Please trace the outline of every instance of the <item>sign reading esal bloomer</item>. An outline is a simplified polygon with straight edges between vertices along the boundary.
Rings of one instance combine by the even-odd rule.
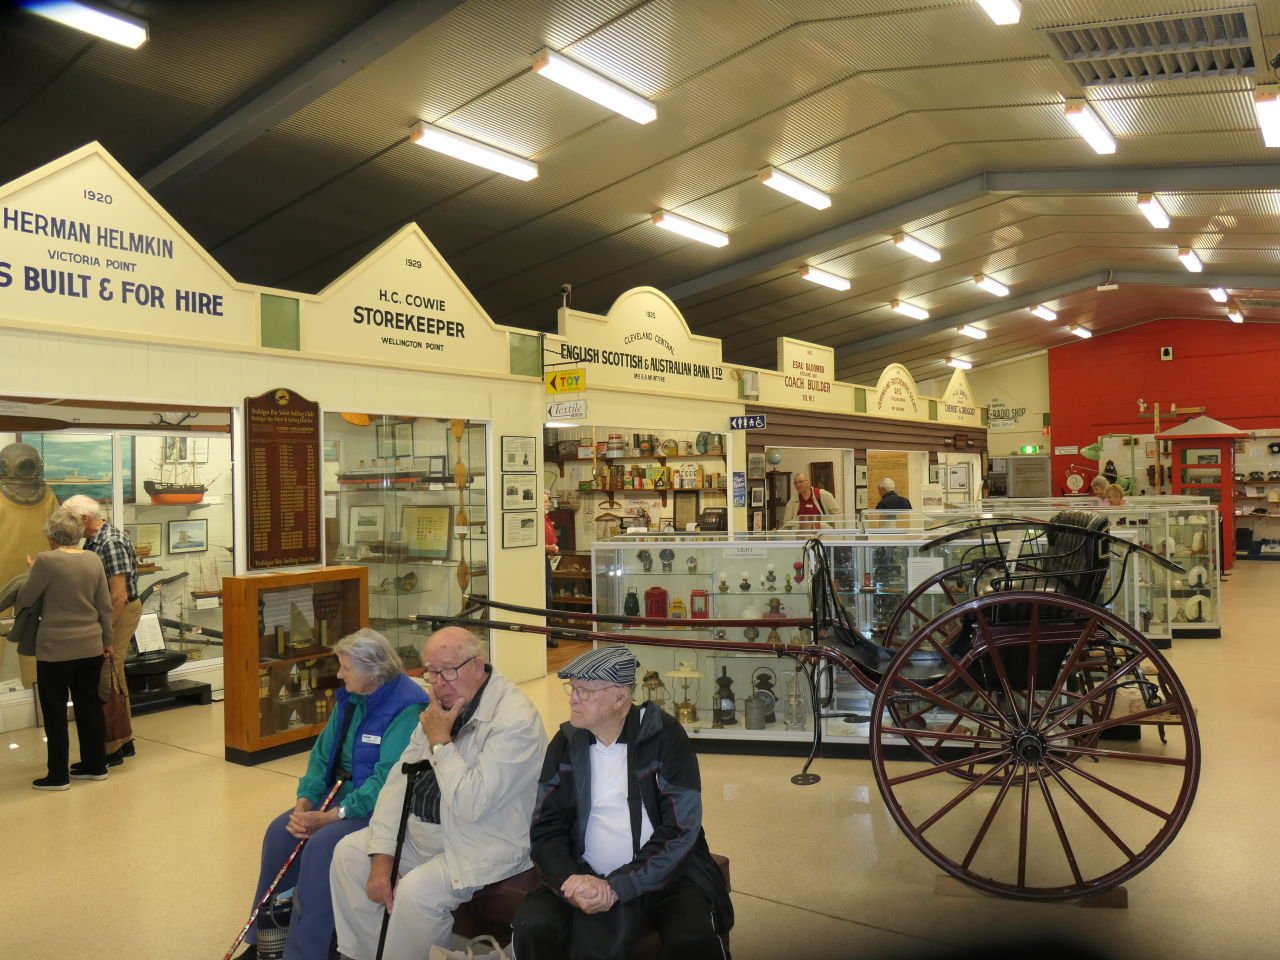
[[[656,288],[640,287],[623,293],[604,316],[566,309],[560,310],[559,335],[545,337],[544,365],[571,363],[590,371],[592,387],[633,387],[656,393],[669,393],[730,400],[736,399],[738,388],[723,363],[721,342],[717,339],[693,335],[675,305]]]
[[[408,225],[322,291],[317,301],[301,304],[303,352],[372,359],[401,366],[506,373],[509,367],[507,334],[495,325],[416,225]]]

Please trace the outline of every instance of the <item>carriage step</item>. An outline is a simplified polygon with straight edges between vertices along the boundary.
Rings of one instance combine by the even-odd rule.
[[[1119,885],[1103,892],[1076,900],[1056,901],[1044,901],[1050,903],[1059,903],[1087,908],[1129,909],[1127,886]],[[935,876],[935,895],[942,896],[977,898],[984,898],[992,895],[968,885],[953,876],[944,874]]]

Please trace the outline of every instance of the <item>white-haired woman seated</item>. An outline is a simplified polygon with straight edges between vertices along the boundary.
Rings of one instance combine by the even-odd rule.
[[[276,890],[296,889],[285,955],[286,960],[305,960],[328,957],[334,926],[328,873],[334,847],[343,837],[367,826],[385,777],[405,749],[428,699],[423,690],[404,674],[400,657],[381,633],[366,628],[341,639],[334,647],[345,689],[337,691],[337,705],[311,752],[306,772],[299,781],[296,804],[269,824],[263,839],[260,873],[254,903],[258,902],[300,838],[309,840]],[[317,810],[341,772],[344,782],[336,801],[326,812]],[[251,929],[245,939],[251,945],[239,956],[257,958],[256,929]]]

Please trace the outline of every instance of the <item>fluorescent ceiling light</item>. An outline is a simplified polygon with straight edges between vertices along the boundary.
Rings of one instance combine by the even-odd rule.
[[[1098,154],[1112,154],[1116,152],[1116,142],[1087,101],[1080,99],[1067,99],[1063,112],[1067,120]]]
[[[942,258],[939,250],[905,233],[900,233],[893,237],[894,244],[901,250],[929,262],[937,262]]]
[[[951,357],[946,360],[947,365],[956,369],[965,370],[971,369],[973,365],[971,362],[958,358]]]
[[[659,210],[652,215],[652,223],[656,226],[715,247],[722,247],[728,244],[729,238],[725,233],[667,211]]]
[[[1046,321],[1055,321],[1059,315],[1054,311],[1042,303],[1030,308],[1030,312]]]
[[[412,139],[417,145],[523,181],[530,181],[538,175],[538,169],[536,164],[524,158],[427,123],[419,123],[413,128]]]
[[[1140,194],[1137,203],[1141,211],[1153,227],[1162,229],[1170,226],[1170,218],[1156,197],[1151,194]]]
[[[986,331],[972,325],[965,324],[958,327],[957,332],[974,339],[979,340],[987,339],[988,335]]]
[[[598,73],[548,49],[544,49],[537,55],[532,66],[533,71],[599,104],[640,124],[647,124],[656,118],[656,109],[650,101]]]
[[[773,167],[764,167],[758,174],[761,183],[810,206],[816,209],[826,209],[831,206],[832,201],[828,195],[812,186]]]
[[[1280,84],[1258,84],[1254,93],[1254,107],[1257,120],[1266,147],[1280,147]]]
[[[1092,332],[1083,326],[1073,325],[1069,327],[1069,331],[1076,336],[1083,339],[1087,339],[1092,336]]]
[[[543,424],[545,428],[580,428],[584,426],[583,422],[561,421],[547,421]]]
[[[1021,10],[1019,0],[978,0],[979,4],[996,25],[1008,25],[1017,23],[1020,19]]]
[[[1227,301],[1228,297],[1227,291],[1221,287],[1208,288],[1208,293],[1215,302],[1224,303]]]
[[[976,285],[986,291],[998,297],[1003,297],[1009,294],[1009,288],[1005,285],[991,277],[980,273],[973,278]]]
[[[1242,312],[1237,309],[1235,310],[1229,310],[1227,316],[1232,323],[1244,323],[1244,317]]]
[[[927,310],[901,300],[893,300],[890,306],[896,312],[918,320],[925,320],[929,318],[929,314]]]
[[[1203,264],[1195,252],[1190,247],[1183,247],[1178,249],[1178,257],[1188,271],[1195,272],[1201,272],[1203,269]]]
[[[802,272],[802,278],[838,291],[846,291],[850,289],[852,283],[847,279],[810,266]]]
[[[135,50],[148,41],[148,22],[119,11],[75,0],[57,0],[57,2],[28,2],[21,5],[28,11],[70,27]]]

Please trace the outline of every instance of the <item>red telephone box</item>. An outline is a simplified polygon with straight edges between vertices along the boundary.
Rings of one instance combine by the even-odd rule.
[[[1247,438],[1248,434],[1206,416],[1199,416],[1190,421],[1158,435],[1157,440],[1170,442],[1172,493],[1176,495],[1207,496],[1210,502],[1217,506],[1220,518],[1220,557],[1223,570],[1233,567],[1235,548],[1234,525],[1234,453],[1236,440]]]

